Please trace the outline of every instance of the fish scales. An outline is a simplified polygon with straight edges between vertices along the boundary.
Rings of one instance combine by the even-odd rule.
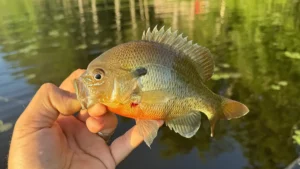
[[[190,60],[181,52],[179,52],[166,45],[155,42],[141,41],[135,41],[122,44],[117,47],[113,48],[114,50],[103,53],[101,60],[106,60],[113,64],[120,65],[121,67],[130,69],[145,65],[154,64],[159,64],[174,70],[179,76],[180,74],[183,80],[187,80],[187,82],[196,84],[201,81],[201,80],[194,66]]]
[[[177,31],[172,32],[171,29],[165,30],[163,26],[159,31],[156,26],[151,32],[150,29],[143,33],[142,40],[124,43],[110,49],[96,58],[89,64],[85,73],[74,81],[77,97],[81,103],[83,108],[88,108],[98,103],[106,105],[109,110],[122,116],[135,119],[138,132],[144,139],[145,143],[150,146],[157,134],[159,126],[155,120],[163,120],[169,128],[184,137],[189,138],[195,135],[201,124],[201,115],[205,114],[210,122],[211,132],[212,136],[217,121],[221,119],[228,119],[239,118],[247,114],[250,110],[243,104],[216,94],[206,87],[205,82],[211,78],[214,68],[214,64],[212,56],[210,52],[207,48],[200,46],[189,41],[181,35],[177,35]]]

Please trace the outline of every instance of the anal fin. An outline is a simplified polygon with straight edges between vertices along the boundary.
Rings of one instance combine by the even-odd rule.
[[[150,147],[154,139],[156,138],[159,127],[159,123],[157,121],[153,120],[142,120],[136,119],[136,126],[139,134],[144,138],[144,142],[146,143],[148,147]]]
[[[192,111],[187,114],[187,115],[170,120],[166,121],[166,125],[171,129],[178,133],[182,136],[188,138],[190,138],[195,135],[199,128],[200,128],[201,122],[201,113],[197,111]]]

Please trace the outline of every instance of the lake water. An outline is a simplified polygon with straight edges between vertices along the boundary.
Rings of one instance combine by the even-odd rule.
[[[197,0],[177,1],[165,0],[50,0],[7,1],[1,0],[0,5],[0,119],[0,168],[6,168],[7,156],[13,125],[41,84],[49,82],[59,85],[72,71],[78,68],[86,68],[89,62],[108,49],[116,45],[133,40],[141,40],[142,32],[149,27],[160,26],[171,27],[183,33],[195,42],[210,49],[214,56],[216,64],[214,77],[206,83],[214,92],[245,103],[250,108],[250,113],[242,118],[230,121],[221,121],[217,126],[214,138],[210,138],[208,120],[203,116],[202,125],[196,136],[190,139],[184,138],[165,127],[159,131],[159,136],[155,139],[151,150],[144,143],[134,151],[116,168],[151,169],[167,169],[195,168],[216,169],[224,168],[237,169],[247,169],[254,168],[271,169],[284,168],[298,156],[300,140],[300,74],[300,0]],[[120,118],[118,128],[115,135],[119,136],[134,124],[132,120]]]

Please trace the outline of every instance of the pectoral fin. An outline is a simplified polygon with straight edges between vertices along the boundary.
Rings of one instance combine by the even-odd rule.
[[[175,98],[175,96],[168,92],[163,90],[154,90],[150,91],[145,91],[140,93],[141,99],[140,103],[155,104],[164,104],[170,100]]]
[[[150,146],[152,143],[154,139],[157,135],[158,129],[159,129],[159,125],[157,121],[153,120],[142,120],[136,119],[136,126],[139,134],[144,138],[144,142],[151,148]]]
[[[192,111],[187,114],[187,115],[170,120],[166,121],[166,125],[171,129],[178,133],[182,136],[188,138],[190,138],[195,135],[199,128],[200,128],[201,122],[201,113],[196,111]]]
[[[140,81],[139,83],[139,78],[147,74],[147,69],[145,68],[135,68],[137,69],[129,70],[125,70],[129,72],[127,72],[122,75],[118,76],[114,79],[113,88],[111,96],[111,102],[117,102],[124,103],[129,100],[131,95],[135,92],[140,90],[141,86]]]

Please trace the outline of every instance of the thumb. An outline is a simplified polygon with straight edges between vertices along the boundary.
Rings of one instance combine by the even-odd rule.
[[[33,98],[27,107],[18,120],[15,127],[17,128],[20,126],[22,130],[26,129],[35,130],[39,130],[43,128],[47,128],[52,127],[54,123],[60,114],[65,115],[71,115],[80,110],[81,106],[79,102],[76,98],[76,95],[67,91],[63,90],[52,84],[48,83],[42,85]]]

